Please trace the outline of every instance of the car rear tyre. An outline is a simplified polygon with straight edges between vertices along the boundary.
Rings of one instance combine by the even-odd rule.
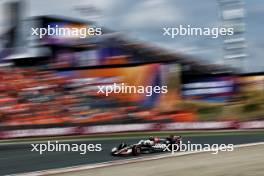
[[[141,148],[138,146],[133,146],[132,149],[132,154],[135,156],[137,156],[141,154]]]

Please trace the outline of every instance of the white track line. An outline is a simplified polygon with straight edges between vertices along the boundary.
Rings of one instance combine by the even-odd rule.
[[[61,168],[57,169],[51,169],[33,172],[19,174],[15,174],[13,175],[20,176],[44,176],[52,174],[64,173],[77,171],[93,169],[97,168],[108,167],[112,166],[128,164],[132,163],[139,162],[154,160],[171,157],[188,155],[200,153],[210,152],[211,151],[206,151],[200,150],[202,151],[193,151],[181,152],[173,154],[162,154],[154,156],[142,157],[138,157],[130,159],[119,160],[115,161],[104,162],[95,164],[89,164],[76,166],[70,167]],[[264,142],[257,142],[255,143],[251,143],[234,145],[234,148],[248,147],[253,146],[260,145],[264,145]]]

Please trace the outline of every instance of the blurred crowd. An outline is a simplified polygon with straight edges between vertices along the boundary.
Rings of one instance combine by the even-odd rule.
[[[90,103],[96,104],[96,100],[97,99],[89,99],[88,96],[83,96],[84,92],[76,86],[70,86],[73,81],[66,77],[60,76],[53,71],[44,71],[33,69],[11,68],[7,69],[1,69],[0,84],[0,114],[1,126],[10,125],[51,124],[55,123],[80,122],[92,122],[93,119],[100,120],[100,116],[105,117],[112,117],[114,114],[102,108],[90,108]],[[82,117],[92,116],[90,118],[82,118]],[[98,97],[97,101],[99,101]]]

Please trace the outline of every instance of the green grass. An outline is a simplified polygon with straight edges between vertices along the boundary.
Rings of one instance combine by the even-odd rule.
[[[264,130],[252,130],[248,131],[242,130],[239,131],[235,130],[220,130],[216,131],[217,130],[213,131],[168,131],[146,132],[131,132],[127,133],[105,134],[88,135],[74,136],[69,136],[47,137],[26,138],[16,139],[1,140],[0,145],[10,145],[34,143],[39,143],[47,141],[47,140],[52,141],[62,141],[67,142],[84,140],[84,141],[105,140],[124,139],[145,138],[151,136],[162,136],[160,137],[171,135],[169,134],[174,134],[181,135],[186,137],[195,136],[220,136],[235,135],[256,134],[263,134],[264,136]]]

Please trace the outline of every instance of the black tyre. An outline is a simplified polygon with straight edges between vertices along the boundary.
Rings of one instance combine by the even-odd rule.
[[[141,154],[141,150],[140,146],[138,146],[136,145],[132,147],[132,154],[135,156],[137,156]]]

